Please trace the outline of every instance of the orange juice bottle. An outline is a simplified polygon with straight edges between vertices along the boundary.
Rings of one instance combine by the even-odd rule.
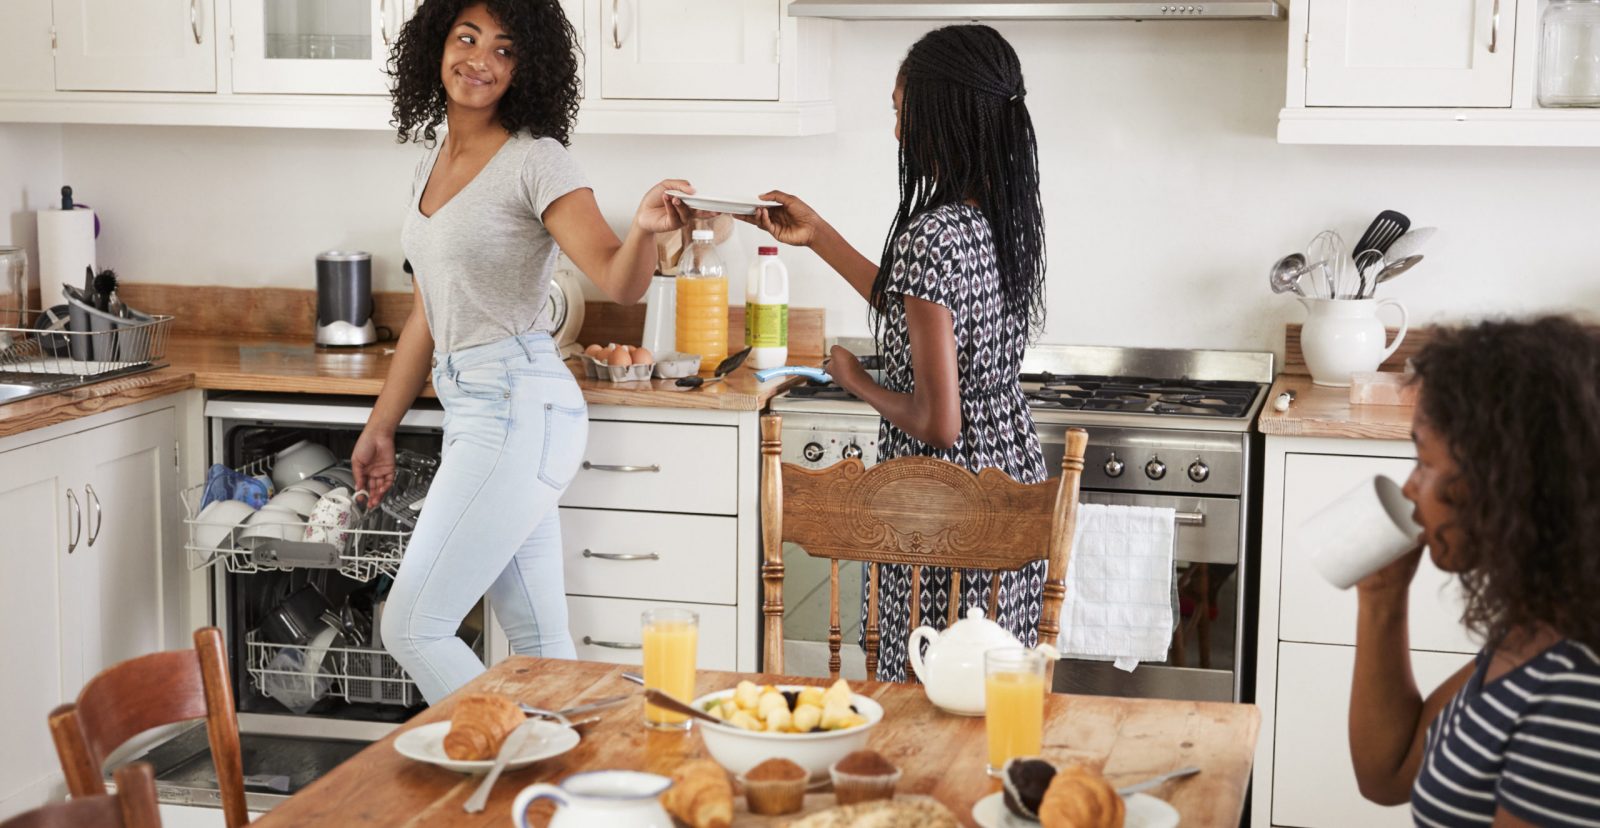
[[[708,371],[728,356],[728,284],[725,266],[715,251],[713,230],[693,230],[691,247],[685,252],[681,274],[677,279],[675,347],[678,352],[701,355],[701,368]]]

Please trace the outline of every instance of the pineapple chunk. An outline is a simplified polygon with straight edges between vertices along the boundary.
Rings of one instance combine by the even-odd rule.
[[[853,728],[865,725],[868,721],[865,717],[859,714],[851,713],[843,718],[836,729],[841,730]]]
[[[750,731],[761,731],[763,727],[762,723],[747,711],[741,710],[728,721],[732,725]]]
[[[740,709],[731,696],[720,701],[718,716],[724,720],[731,720]]]
[[[805,687],[799,691],[796,708],[802,705],[810,705],[815,706],[820,709],[825,705],[824,698],[824,689],[817,687]]]
[[[706,708],[706,712],[714,718],[725,721],[728,717],[724,714],[722,705],[717,703],[712,703]]]
[[[786,713],[789,712],[787,700],[782,694],[774,690],[769,692],[763,692],[759,698],[756,710],[758,718],[768,720],[772,713],[780,710]]]
[[[766,730],[770,732],[785,732],[792,729],[792,716],[788,708],[784,706],[779,708],[771,710],[765,718]]]
[[[846,726],[844,722],[850,717],[854,715],[848,704],[841,703],[835,704],[831,703],[823,709],[820,724],[823,729],[831,731],[840,729]]]
[[[739,683],[736,688],[733,698],[739,708],[747,710],[756,710],[760,692],[759,688],[752,682],[746,680]]]
[[[839,679],[824,692],[823,705],[825,711],[828,707],[838,704],[848,706],[854,698],[849,687],[845,680]]]
[[[821,706],[812,704],[799,704],[793,712],[792,717],[792,727],[797,732],[804,733],[812,731],[820,724],[823,713]]]

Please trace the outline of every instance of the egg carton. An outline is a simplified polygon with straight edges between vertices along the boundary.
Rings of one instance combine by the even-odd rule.
[[[702,357],[698,355],[669,352],[657,355],[653,373],[655,377],[662,379],[676,379],[695,375],[699,373]]]
[[[653,364],[621,366],[610,365],[605,362],[586,355],[580,355],[586,368],[587,375],[591,378],[616,383],[640,381],[648,381],[652,376]]]

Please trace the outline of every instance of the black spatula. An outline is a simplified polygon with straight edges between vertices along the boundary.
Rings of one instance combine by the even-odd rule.
[[[1351,250],[1351,254],[1358,276],[1363,283],[1358,289],[1358,296],[1365,290],[1365,269],[1379,262],[1382,256],[1397,239],[1410,229],[1410,219],[1399,211],[1385,210],[1378,214]]]

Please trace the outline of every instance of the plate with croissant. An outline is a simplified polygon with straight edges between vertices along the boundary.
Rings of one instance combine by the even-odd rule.
[[[464,773],[485,773],[491,769],[502,745],[514,730],[526,723],[528,732],[516,754],[510,757],[506,769],[514,770],[569,751],[579,743],[580,737],[572,728],[544,720],[530,720],[513,699],[499,694],[484,693],[464,696],[457,703],[449,720],[415,727],[400,734],[395,740],[395,750],[408,758]]]
[[[1003,773],[1003,790],[983,798],[973,806],[972,817],[983,828],[1176,828],[1179,824],[1179,814],[1169,803],[1145,794],[1119,795],[1111,784],[1095,770],[1081,765],[1071,765],[1059,770],[1039,758],[1009,761]]]

